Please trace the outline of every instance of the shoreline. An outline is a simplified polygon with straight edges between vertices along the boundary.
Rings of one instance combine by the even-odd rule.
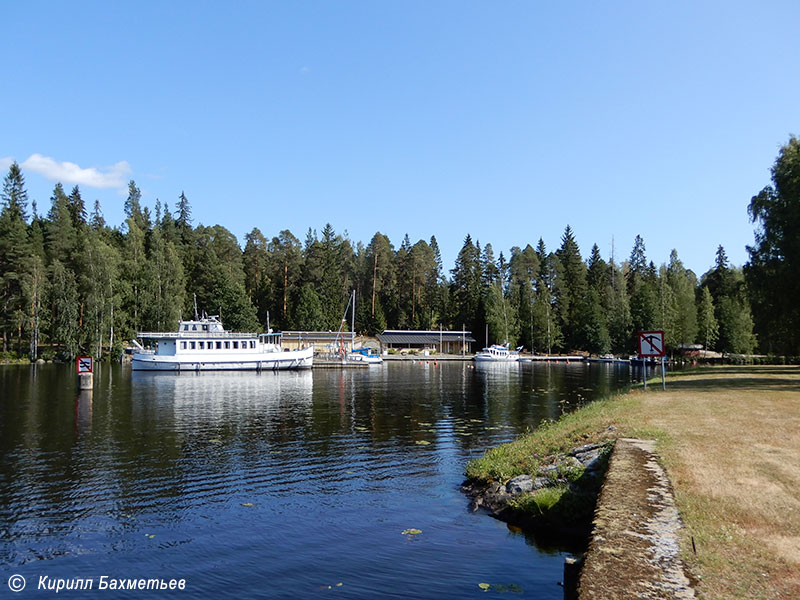
[[[727,366],[695,369],[668,374],[666,392],[655,386],[647,392],[635,389],[591,403],[508,444],[493,448],[466,465],[467,491],[508,490],[508,483],[525,474],[535,479],[542,465],[583,445],[625,438],[654,439],[656,452],[674,491],[677,510],[686,528],[680,539],[680,556],[704,598],[800,598],[800,470],[795,460],[800,450],[800,369],[792,366]],[[538,507],[536,500],[514,501],[517,511],[519,506]],[[498,506],[490,511],[501,514],[506,510]],[[542,490],[531,490],[528,495],[542,494]]]

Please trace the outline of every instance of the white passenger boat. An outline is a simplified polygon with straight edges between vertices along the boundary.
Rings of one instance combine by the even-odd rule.
[[[520,360],[519,352],[510,350],[507,344],[505,345],[493,345],[487,348],[485,348],[474,356],[474,360],[478,362],[515,362]]]
[[[132,356],[132,369],[137,370],[194,371],[219,370],[277,370],[311,368],[313,360],[313,347],[290,351],[281,349],[281,334],[236,333],[224,330],[222,324],[217,317],[212,316],[186,321],[180,321],[178,331],[169,333],[141,332],[136,336],[151,347],[147,348],[135,340],[137,351]]]

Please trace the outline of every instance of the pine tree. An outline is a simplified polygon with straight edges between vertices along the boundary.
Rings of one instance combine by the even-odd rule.
[[[141,192],[132,179],[128,186],[128,195],[124,204],[124,211],[126,219],[133,219],[133,221],[140,231],[146,231],[149,227],[142,210],[141,201]]]
[[[70,217],[72,221],[73,227],[77,230],[83,228],[87,223],[87,211],[78,186],[76,184],[73,188],[69,196],[68,203]]]
[[[643,239],[637,234],[630,258],[628,273],[628,288],[630,300],[630,313],[633,332],[654,329],[658,323],[658,297],[656,285],[657,277],[654,265],[648,265],[645,253],[645,247]],[[629,343],[629,349],[634,350],[635,339],[631,339]]]
[[[95,199],[92,215],[90,222],[91,227],[95,230],[101,230],[105,228],[106,224],[101,208],[100,201]]]
[[[302,285],[301,276],[303,268],[302,246],[297,238],[288,230],[283,230],[272,241],[270,248],[273,269],[272,273],[273,285],[276,295],[275,305],[279,324],[285,329],[291,324],[292,307],[290,302]]]
[[[670,256],[670,262],[667,268],[666,277],[673,295],[676,315],[675,321],[674,340],[667,338],[667,344],[675,347],[692,344],[697,337],[698,332],[696,298],[696,290],[697,284],[695,275],[690,271],[686,270],[678,257],[677,251],[673,249]]]
[[[516,315],[512,310],[506,295],[507,287],[508,269],[502,251],[498,263],[494,265],[496,276],[488,285],[485,302],[486,312],[486,321],[491,336],[498,343],[516,345],[516,333],[518,326]],[[486,248],[490,251],[484,255],[487,259],[491,257],[491,245],[487,244]],[[484,263],[484,274],[488,271],[488,265]],[[487,283],[492,278],[486,278]]]
[[[607,311],[607,321],[611,342],[612,352],[619,354],[629,352],[633,337],[632,332],[633,328],[630,309],[630,304],[625,283],[625,279],[622,269],[612,260],[609,264],[609,281],[607,289],[608,302]]]
[[[540,268],[538,256],[533,248],[528,244],[523,251],[516,247],[511,249],[510,270],[510,294],[511,304],[514,310],[518,327],[517,336],[521,343],[528,348],[533,348],[534,312],[535,284]]]
[[[271,267],[270,261],[271,256],[268,250],[267,240],[258,228],[253,228],[250,233],[245,235],[245,247],[243,253],[243,267],[245,275],[245,288],[250,300],[256,308],[259,322],[266,323],[272,299],[272,283],[270,275]]]
[[[425,309],[428,316],[428,327],[432,328],[437,324],[443,325],[445,319],[447,314],[448,294],[448,288],[447,283],[443,274],[443,265],[440,250],[435,236],[432,236],[429,243],[431,258],[430,268],[427,270],[425,280],[425,301],[426,305]]]
[[[557,282],[558,258],[552,253],[548,253],[541,237],[537,246],[536,253],[540,267],[536,280],[535,289],[536,294],[533,309],[534,333],[532,350],[549,354],[562,347],[563,337],[559,326],[555,304],[555,290]]]
[[[703,344],[704,351],[714,347],[718,336],[718,324],[715,315],[716,311],[711,294],[708,287],[702,287],[697,309],[698,337],[698,341]]]
[[[45,243],[49,261],[58,260],[63,263],[72,264],[77,241],[77,233],[71,215],[71,203],[69,198],[65,193],[62,186],[59,182],[55,185],[51,201],[51,207],[47,216],[45,232]]]
[[[387,237],[378,231],[373,237],[365,252],[365,267],[368,271],[363,278],[368,282],[364,287],[369,293],[369,297],[363,300],[362,304],[370,304],[370,321],[368,329],[375,334],[386,328],[385,310],[384,306],[388,305],[389,298],[395,294],[396,270],[393,258],[394,254],[393,246]]]
[[[451,294],[454,313],[452,320],[453,326],[457,328],[464,327],[468,330],[476,332],[478,328],[479,312],[481,297],[481,282],[482,270],[479,247],[473,243],[470,235],[468,234],[456,259],[452,274]]]
[[[28,242],[28,227],[26,222],[27,194],[24,183],[24,178],[17,163],[13,162],[4,181],[2,195],[2,210],[0,214],[0,328],[2,328],[2,351],[8,352],[11,337],[16,333],[17,341],[17,353],[21,352],[22,331],[27,322],[27,306],[25,291],[30,275],[30,248]]]
[[[562,244],[556,254],[560,264],[561,279],[556,300],[559,314],[561,329],[564,334],[567,346],[571,349],[583,349],[587,343],[585,336],[587,325],[587,299],[586,266],[581,257],[580,251],[570,226],[567,226],[562,237]]]
[[[596,354],[607,354],[612,348],[612,343],[608,320],[611,289],[608,280],[609,266],[601,257],[599,247],[594,243],[587,264],[587,296],[585,314],[583,322],[583,338],[586,350]]]

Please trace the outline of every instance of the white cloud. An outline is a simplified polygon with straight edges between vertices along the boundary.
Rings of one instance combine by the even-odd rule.
[[[125,160],[108,167],[99,167],[81,168],[77,164],[65,161],[59,162],[52,158],[43,156],[39,154],[33,154],[19,166],[24,170],[38,173],[50,180],[60,182],[64,184],[75,184],[88,187],[103,188],[119,188],[127,186],[127,178],[133,172],[130,166]]]
[[[5,177],[5,173],[9,168],[14,161],[13,157],[0,157],[0,174]]]

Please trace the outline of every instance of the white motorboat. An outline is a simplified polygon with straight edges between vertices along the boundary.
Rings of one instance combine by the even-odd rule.
[[[373,352],[371,348],[364,348],[353,350],[346,355],[346,361],[356,363],[365,363],[369,365],[379,365],[383,363],[382,357],[378,354]]]
[[[137,341],[133,341],[138,350],[132,355],[132,369],[137,370],[194,371],[219,370],[278,370],[311,368],[313,361],[313,347],[290,351],[281,348],[281,333],[256,334],[225,331],[217,316],[212,316],[179,322],[178,332],[141,332],[136,336],[150,347],[146,347]]]
[[[508,345],[499,345],[495,344],[478,352],[473,359],[478,362],[515,362],[520,360],[519,352],[509,349]]]

